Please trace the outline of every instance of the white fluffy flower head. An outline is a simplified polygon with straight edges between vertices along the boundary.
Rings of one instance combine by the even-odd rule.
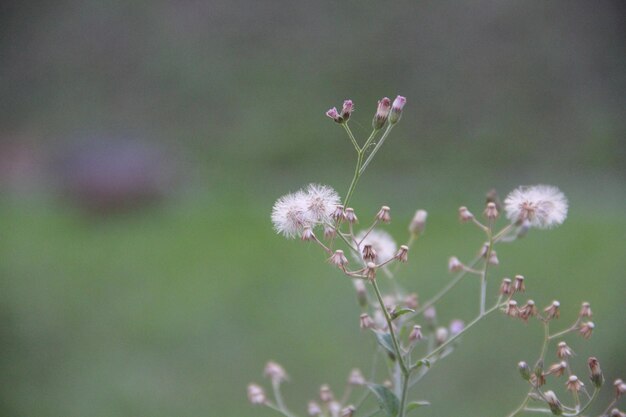
[[[279,198],[276,202],[273,207],[271,218],[276,232],[283,235],[287,238],[292,239],[299,235],[307,223],[306,214],[306,195],[301,191],[285,195]]]
[[[340,203],[340,197],[334,189],[326,185],[314,184],[309,184],[304,193],[305,195],[306,216],[308,221],[312,223],[322,223],[330,221],[330,217]]]
[[[362,239],[361,247],[370,244],[377,254],[376,263],[382,263],[387,261],[394,257],[397,252],[397,246],[391,235],[384,231],[379,229],[374,229],[363,239],[366,233],[365,229],[361,231],[356,235],[356,239],[359,243]]]
[[[562,192],[557,188],[553,186],[543,185],[520,187],[511,192],[506,198],[504,204],[507,217],[511,222],[519,222],[528,221],[531,226],[543,229],[550,228],[562,224],[567,217],[568,205],[568,201]]]

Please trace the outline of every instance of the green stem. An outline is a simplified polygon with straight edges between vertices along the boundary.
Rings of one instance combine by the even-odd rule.
[[[405,415],[405,408],[407,397],[408,390],[409,386],[409,381],[410,375],[409,373],[405,373],[404,375],[403,373],[402,388],[402,393],[401,397],[400,402],[398,417],[404,417]]]
[[[480,304],[480,314],[483,315],[485,311],[486,297],[487,278],[487,274],[489,262],[493,247],[492,226],[492,222],[490,221],[488,229],[486,231],[488,238],[488,246],[487,251],[485,255],[485,260],[483,270],[481,276]]]
[[[371,153],[369,155],[360,170],[361,175],[365,170],[374,157],[375,155],[383,144],[394,125],[389,124],[386,129],[382,136]],[[366,143],[366,145],[361,149],[365,152],[368,145],[369,147],[369,142],[374,138],[371,136]]]
[[[384,314],[389,330],[390,335],[392,340],[395,353],[402,372],[405,376],[409,374],[409,371],[404,361],[394,329],[393,329],[391,317],[384,303],[381,293],[377,284],[376,279],[370,281],[371,282],[381,308]]]
[[[343,126],[347,133],[354,147],[357,152],[361,152],[361,148],[359,147],[358,143],[355,138],[352,132],[347,123],[342,123],[341,125]]]

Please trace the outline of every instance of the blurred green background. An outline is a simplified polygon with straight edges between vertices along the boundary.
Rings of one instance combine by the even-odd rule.
[[[498,249],[501,265],[493,272],[492,281],[521,272],[527,277],[528,294],[543,306],[558,297],[563,307],[563,326],[577,313],[580,301],[591,302],[597,331],[589,342],[570,337],[577,361],[575,370],[587,380],[584,360],[592,353],[600,359],[608,380],[626,376],[624,321],[626,306],[624,271],[626,142],[625,3],[621,1],[334,1],[69,1],[3,2],[0,29],[0,414],[8,416],[274,416],[247,403],[244,392],[248,381],[262,382],[262,368],[269,358],[284,364],[292,379],[284,390],[290,406],[301,415],[323,382],[339,391],[352,367],[368,368],[375,347],[371,336],[358,331],[358,310],[350,282],[328,266],[316,248],[275,236],[268,216],[277,197],[313,181],[328,184],[345,194],[355,160],[344,132],[323,114],[349,97],[357,103],[352,128],[362,138],[367,135],[377,99],[402,93],[409,98],[403,118],[364,177],[352,203],[363,220],[374,215],[381,203],[391,205],[394,221],[388,229],[402,243],[408,222],[418,207],[430,211],[427,230],[398,279],[425,300],[447,282],[446,261],[451,254],[469,261],[483,240],[479,232],[455,219],[459,204],[480,213],[486,191],[495,186],[503,196],[519,184],[557,184],[570,199],[571,213],[564,226],[549,232],[534,231],[522,241]],[[515,368],[517,361],[536,359],[541,333],[539,327],[494,317],[466,336],[459,351],[433,370],[411,396],[433,402],[421,415],[504,415],[520,402],[526,389]],[[474,317],[479,285],[470,278],[440,306],[441,321]]]

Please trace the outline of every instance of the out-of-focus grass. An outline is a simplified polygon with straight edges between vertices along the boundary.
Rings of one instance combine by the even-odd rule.
[[[2,405],[5,415],[72,416],[178,415],[271,416],[266,410],[250,408],[244,397],[247,381],[261,382],[264,362],[271,358],[283,363],[292,377],[284,392],[295,410],[303,414],[305,401],[316,396],[318,386],[327,381],[339,392],[351,367],[368,368],[374,347],[371,336],[358,331],[358,311],[350,282],[323,262],[324,256],[313,246],[274,236],[268,214],[274,199],[296,183],[293,179],[255,178],[252,186],[216,189],[164,207],[107,219],[93,218],[54,202],[36,203],[5,201],[0,205],[2,222],[1,259]],[[542,307],[557,296],[563,305],[562,326],[576,315],[581,300],[592,302],[597,329],[589,343],[573,335],[570,343],[578,354],[575,369],[586,380],[585,358],[593,353],[601,360],[608,380],[624,374],[625,365],[623,352],[624,282],[623,237],[626,231],[623,208],[607,197],[624,194],[619,186],[601,191],[607,198],[591,199],[571,181],[571,215],[563,227],[550,231],[534,231],[520,242],[497,249],[502,265],[493,271],[490,295],[495,292],[500,277],[520,273],[527,276],[528,295]],[[541,329],[497,316],[467,335],[457,353],[437,366],[412,395],[434,403],[421,415],[501,415],[520,401],[525,389],[514,366],[520,360],[533,361],[537,353]],[[468,260],[483,241],[478,231],[456,222],[456,207],[463,202],[479,213],[483,197],[473,189],[456,188],[443,181],[428,187],[416,180],[388,181],[384,178],[368,178],[356,199],[363,223],[383,202],[391,205],[394,219],[390,229],[400,241],[414,209],[423,207],[430,211],[427,233],[410,254],[410,263],[397,279],[426,299],[449,280],[445,260],[453,254]],[[475,279],[469,277],[440,307],[442,324],[456,317],[470,318],[475,314],[478,289]]]

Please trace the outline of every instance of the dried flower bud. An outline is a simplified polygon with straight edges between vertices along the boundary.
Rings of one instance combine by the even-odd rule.
[[[428,214],[426,210],[417,210],[412,220],[409,225],[409,232],[415,235],[420,235],[424,232],[427,218]]]
[[[348,264],[348,260],[346,256],[344,254],[343,250],[337,249],[334,253],[328,260],[328,262],[339,267],[343,267]]]
[[[518,363],[518,369],[520,373],[520,374],[524,380],[529,381],[531,377],[531,371],[528,364],[526,362],[522,361]]]
[[[405,245],[401,245],[400,248],[396,254],[395,257],[399,262],[406,263],[408,260],[408,252],[409,248]]]
[[[367,382],[366,381],[363,375],[359,369],[358,368],[354,368],[351,372],[348,379],[348,383],[351,385],[356,385],[358,386],[363,385]]]
[[[340,116],[343,120],[343,122],[347,122],[349,119],[353,110],[353,102],[350,100],[344,100],[343,105]]]
[[[588,366],[590,370],[590,378],[592,382],[596,388],[600,388],[603,384],[604,380],[603,374],[598,360],[594,357],[590,357],[588,360]]]
[[[360,328],[363,329],[373,328],[374,326],[374,322],[372,318],[366,313],[364,313],[360,315]]]
[[[330,388],[327,384],[325,384],[320,387],[319,395],[320,395],[321,402],[328,403],[334,400],[334,396]]]
[[[334,211],[331,215],[332,218],[337,221],[345,220],[346,219],[344,207],[343,205],[337,205]]]
[[[444,327],[440,327],[436,329],[435,336],[435,340],[438,345],[442,345],[448,338],[449,332],[448,334],[448,330]]]
[[[305,225],[302,231],[301,238],[302,241],[308,241],[315,240],[315,236],[311,227],[312,226],[307,225],[306,227]]]
[[[330,414],[330,417],[340,417],[341,405],[338,401],[331,401],[328,405],[328,410]]]
[[[589,321],[582,324],[579,330],[579,332],[583,338],[588,339],[590,338],[595,327],[594,323],[590,321]]]
[[[522,320],[527,321],[530,317],[534,317],[537,313],[537,309],[534,301],[532,300],[528,300],[525,305],[520,308],[519,311],[519,316]]]
[[[385,97],[379,101],[378,100],[378,105],[377,110],[373,119],[372,124],[373,129],[380,130],[384,126],[388,119],[391,108],[391,102],[389,98]]]
[[[382,206],[376,216],[376,219],[384,223],[390,223],[391,219],[390,212],[390,208],[387,206]]]
[[[493,202],[488,202],[486,206],[484,213],[485,217],[486,217],[490,220],[496,220],[499,214],[495,203]]]
[[[501,202],[496,189],[492,187],[486,194],[486,203],[491,203],[489,202],[495,203],[497,209],[500,210],[501,208]]]
[[[353,208],[346,208],[345,211],[345,218],[349,223],[354,224],[358,222],[358,220],[357,216],[356,216]]]
[[[486,258],[488,253],[489,253],[489,243],[487,242],[485,242],[482,246],[479,252],[480,257],[485,258]]]
[[[373,280],[375,279],[376,275],[376,265],[372,262],[368,262],[367,265],[365,272],[366,275],[368,279]]]
[[[573,356],[573,352],[570,347],[566,344],[567,343],[563,341],[558,343],[557,348],[557,356],[561,359],[566,359],[572,356]]]
[[[531,377],[531,381],[534,386],[539,387],[545,385],[546,382],[545,375],[543,372],[544,367],[543,366],[543,361],[540,361],[535,367],[533,373]]]
[[[497,252],[494,250],[492,250],[489,257],[488,263],[495,266],[499,265],[499,260],[497,256]]]
[[[513,292],[512,283],[510,279],[508,278],[503,278],[500,288],[500,294],[503,295],[511,295]]]
[[[453,256],[449,258],[448,263],[448,268],[449,272],[458,272],[463,270],[464,266],[457,257]]]
[[[513,300],[509,300],[508,304],[507,305],[504,310],[505,314],[511,317],[517,317],[519,313],[519,310],[517,305],[517,301]]]
[[[365,307],[367,304],[367,291],[365,285],[365,284],[361,279],[356,279],[352,281],[357,294],[357,298],[358,302],[361,307]]]
[[[524,277],[521,275],[516,275],[515,277],[514,290],[516,292],[525,292]]]
[[[563,374],[567,368],[567,364],[564,360],[560,362],[552,365],[548,368],[547,374],[552,374],[558,377],[562,376]]]
[[[307,411],[308,416],[313,417],[317,417],[321,416],[322,412],[322,411],[319,405],[314,401],[310,401],[308,404]]]
[[[549,391],[544,392],[544,396],[547,402],[552,413],[556,415],[561,415],[563,412],[563,408],[561,403],[558,399],[556,395],[553,391],[549,390]]]
[[[591,318],[592,316],[592,312],[590,306],[591,305],[587,302],[583,302],[579,313],[579,317],[582,318]]]
[[[414,325],[412,330],[409,336],[409,340],[413,342],[413,341],[417,341],[422,340],[423,336],[421,330],[421,326],[419,325]]]
[[[418,294],[416,293],[410,293],[406,297],[405,296],[404,303],[408,308],[412,309],[416,309],[419,305],[418,300]]]
[[[553,301],[551,305],[545,308],[544,311],[546,314],[546,318],[549,320],[556,318],[558,319],[560,315],[560,302],[556,301]]]
[[[333,239],[336,235],[336,230],[333,226],[329,225],[324,225],[324,238],[327,240]]]
[[[356,408],[352,405],[348,405],[348,406],[342,409],[340,415],[342,417],[352,417],[354,414],[356,410]]]
[[[622,379],[616,379],[614,382],[616,397],[617,398],[621,397],[625,392],[626,394],[626,383],[624,383]]]
[[[580,381],[576,375],[571,375],[566,383],[567,390],[574,392],[579,392],[584,386],[584,384]]]
[[[459,220],[462,222],[466,222],[471,220],[475,217],[474,216],[465,206],[461,206],[458,210]]]
[[[377,253],[375,249],[373,249],[372,245],[364,245],[362,252],[363,259],[366,260],[373,261],[377,258]]]
[[[264,371],[264,375],[272,380],[273,383],[281,383],[289,378],[288,377],[283,367],[275,362],[271,361],[266,364]]]
[[[336,107],[333,107],[326,112],[326,116],[327,116],[333,120],[337,123],[343,123],[343,120],[341,116],[337,110]]]
[[[266,403],[266,397],[263,388],[258,385],[254,384],[249,384],[247,388],[247,393],[249,402],[254,405],[260,405]]]
[[[398,122],[402,115],[403,108],[406,103],[406,98],[398,95],[393,102],[389,116],[389,120],[390,124],[394,124]]]
[[[615,408],[613,409],[612,409],[610,413],[610,417],[626,417],[626,413],[620,411],[619,409]]]
[[[454,319],[456,320],[452,320],[449,327],[450,333],[453,336],[455,336],[463,331],[465,327],[465,322],[459,319]]]

